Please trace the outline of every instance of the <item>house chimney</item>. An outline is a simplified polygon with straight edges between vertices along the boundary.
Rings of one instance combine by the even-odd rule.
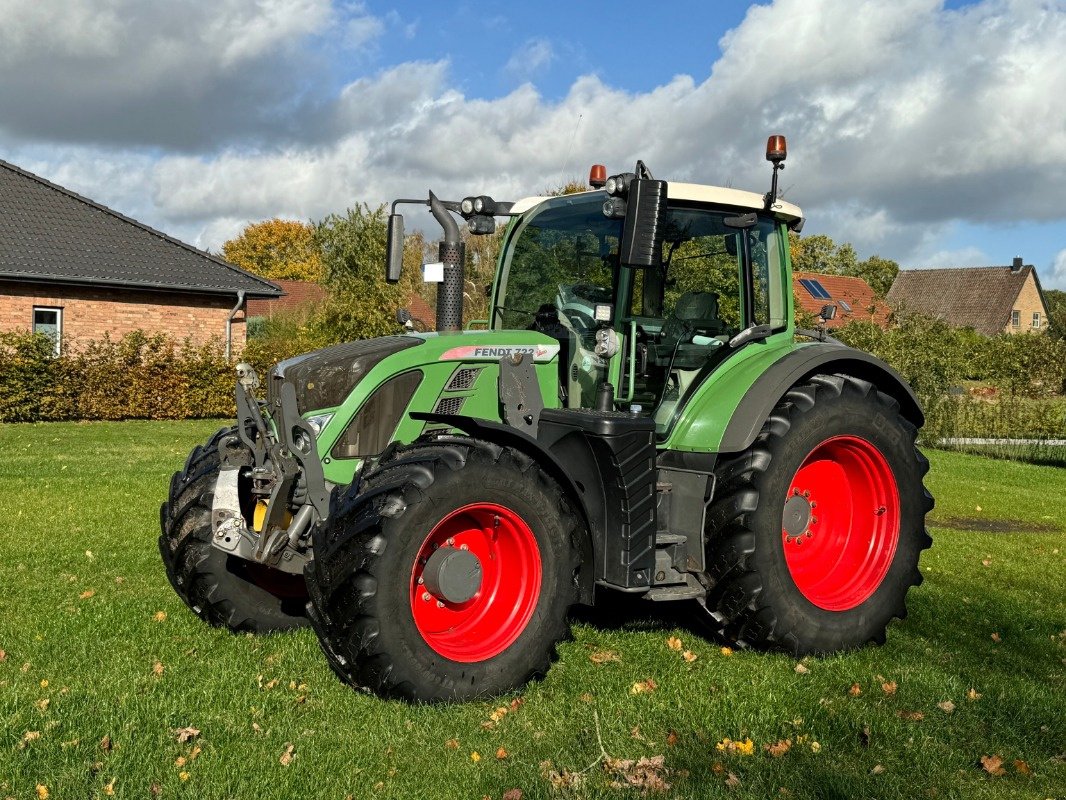
[[[1018,272],[1023,266],[1023,261],[1022,257],[1014,257],[1011,269],[1012,272]]]

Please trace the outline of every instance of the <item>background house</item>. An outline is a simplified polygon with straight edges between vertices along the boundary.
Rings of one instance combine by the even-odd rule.
[[[884,328],[887,324],[890,314],[890,307],[877,296],[871,287],[862,278],[799,271],[793,274],[793,290],[800,308],[804,311],[817,315],[825,305],[837,305],[836,317],[826,323],[827,328],[838,328],[855,320],[871,321]]]
[[[277,314],[311,309],[325,300],[329,295],[329,290],[324,286],[316,282],[278,279],[273,281],[284,293],[281,297],[250,299],[247,308],[249,321],[269,318]],[[435,312],[431,305],[417,293],[412,293],[405,305],[414,319],[423,324],[417,329],[431,331],[435,329]]]
[[[282,290],[271,283],[0,159],[0,331],[33,330],[56,335],[58,341],[76,345],[110,334],[113,339],[138,328],[150,334],[160,333],[202,344],[216,338],[237,353],[245,344],[245,305],[248,299],[279,296]]]
[[[1001,332],[1014,333],[1044,329],[1047,325],[1048,313],[1035,268],[1031,265],[1024,265],[1022,258],[1015,258],[1011,266],[901,270],[888,293],[887,301],[892,308],[902,307],[940,319],[955,327],[971,327],[979,333],[990,336]]]

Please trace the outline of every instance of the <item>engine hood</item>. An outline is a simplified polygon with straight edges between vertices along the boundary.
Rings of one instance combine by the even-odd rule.
[[[270,371],[267,392],[271,407],[283,382],[291,382],[295,387],[298,409],[300,413],[339,405],[370,370],[387,357],[403,350],[423,344],[423,338],[411,336],[387,336],[373,339],[342,343],[298,356],[279,363]]]

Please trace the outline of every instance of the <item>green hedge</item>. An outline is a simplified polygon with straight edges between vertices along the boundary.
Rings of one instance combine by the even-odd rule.
[[[45,335],[20,332],[0,333],[0,422],[24,422],[74,420],[175,419],[234,416],[235,412],[233,393],[235,374],[218,342],[199,346],[187,341],[179,343],[163,335],[150,336],[135,330],[115,342],[108,337],[54,358],[52,340]]]

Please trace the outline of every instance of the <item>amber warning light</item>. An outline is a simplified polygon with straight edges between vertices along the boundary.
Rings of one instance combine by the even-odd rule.
[[[589,179],[589,185],[593,188],[601,188],[606,184],[607,174],[605,165],[599,164],[595,164],[590,168]]]
[[[766,159],[772,163],[777,164],[785,160],[787,155],[787,151],[786,138],[782,135],[771,135],[768,139],[766,149]]]

